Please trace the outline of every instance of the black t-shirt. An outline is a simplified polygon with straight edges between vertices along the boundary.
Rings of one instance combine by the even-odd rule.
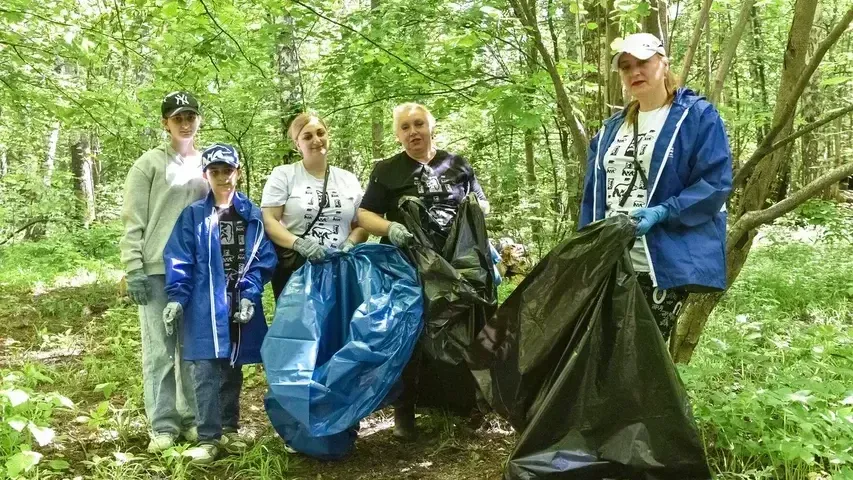
[[[232,205],[226,208],[216,208],[219,218],[221,252],[225,274],[227,279],[227,286],[228,304],[231,308],[232,314],[238,310],[237,298],[235,294],[240,273],[244,269],[246,258],[245,251],[247,222],[237,213]]]
[[[474,193],[480,201],[487,199],[470,165],[463,157],[438,149],[433,159],[427,164],[423,164],[413,159],[403,152],[378,162],[372,172],[360,207],[381,215],[387,215],[388,220],[398,221],[397,203],[402,196],[412,196],[420,198],[427,207],[432,218],[444,228],[448,228],[455,218],[460,204],[469,193]]]

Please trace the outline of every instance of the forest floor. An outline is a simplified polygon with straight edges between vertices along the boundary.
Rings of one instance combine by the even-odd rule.
[[[355,450],[345,461],[320,462],[298,454],[288,454],[270,425],[262,406],[266,383],[260,366],[246,367],[242,409],[242,434],[253,439],[252,448],[241,456],[226,456],[206,469],[187,465],[186,446],[179,446],[161,455],[147,455],[140,366],[140,335],[136,311],[119,292],[121,275],[116,250],[117,227],[98,227],[71,242],[57,237],[34,243],[24,243],[0,249],[0,427],[0,478],[17,473],[26,478],[109,479],[175,478],[438,479],[497,479],[517,437],[505,421],[491,414],[479,425],[440,411],[418,411],[421,434],[415,443],[399,443],[392,438],[391,410],[378,411],[363,421]],[[847,242],[827,243],[825,233],[791,235],[792,224],[768,229],[738,281],[712,317],[693,362],[680,368],[708,451],[709,463],[720,479],[749,479],[853,480],[853,449],[853,320],[849,306],[853,293],[853,247]]]

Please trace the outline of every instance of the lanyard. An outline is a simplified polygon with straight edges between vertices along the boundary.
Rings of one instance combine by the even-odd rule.
[[[633,141],[634,147],[633,158],[633,162],[635,169],[634,174],[627,188],[620,199],[619,207],[624,207],[624,206],[634,189],[638,175],[639,175],[645,185],[648,186],[648,180],[644,170],[638,160],[638,153],[639,149],[638,140],[638,120],[639,112],[637,112],[637,116],[633,122]]]

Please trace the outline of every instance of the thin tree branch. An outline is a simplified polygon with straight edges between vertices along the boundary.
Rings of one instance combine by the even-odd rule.
[[[772,221],[793,210],[829,186],[853,175],[853,162],[837,167],[818,178],[783,200],[766,209],[748,212],[741,216],[738,220],[730,229],[727,238],[727,245],[736,245],[741,238],[750,231],[762,225]]]
[[[838,40],[853,20],[853,7],[851,7],[834,27],[824,40],[819,44],[799,79],[783,108],[782,113],[751,157],[738,172],[733,181],[733,188],[737,187],[747,179],[759,162],[767,156],[773,144],[775,138],[784,127],[792,115],[800,97],[810,81],[813,74],[827,52]]]
[[[684,59],[680,78],[682,86],[686,81],[692,65],[693,59],[698,48],[702,33],[705,27],[711,6],[713,0],[704,0],[701,8],[699,17],[692,33],[691,41]]]
[[[378,98],[368,101],[336,108],[326,113],[320,115],[324,117],[327,117],[338,112],[354,108],[362,107],[389,100],[399,98],[411,98],[442,95],[452,93],[459,93],[460,89],[451,89],[449,90],[427,92],[412,92],[400,94],[396,94]],[[470,85],[460,88],[463,90],[471,89],[481,84],[481,80]]]
[[[102,128],[115,138],[120,138],[117,134],[101,123],[88,109],[75,99],[75,97],[70,95],[52,79],[50,75],[47,75],[41,70],[26,59],[15,46],[11,46],[12,49],[19,58],[29,66],[32,68],[66,98],[73,103],[90,117],[94,123]]]
[[[321,13],[315,9],[305,4],[298,0],[293,0],[293,2],[308,10],[315,15],[329,22],[354,33],[364,39],[419,75],[433,82],[448,88],[452,93],[457,93],[470,101],[474,101],[474,99],[463,92],[456,89],[452,86],[428,75],[395,54],[366,35],[351,27],[335,20]]]
[[[262,68],[248,57],[238,41],[226,30],[221,26],[206,4],[204,0],[199,0],[203,7],[207,15],[218,29],[234,42],[234,43],[245,60],[256,69],[257,69],[263,78],[268,79]]]
[[[834,111],[822,119],[811,123],[790,135],[772,144],[763,155],[757,158],[754,154],[745,165],[741,167],[736,174],[733,184],[737,184],[745,169],[754,167],[754,164],[791,142],[808,133],[828,123],[853,111],[853,104],[848,106]]]
[[[144,60],[148,61],[148,58],[140,52],[131,48],[122,40],[113,36],[96,29],[79,25],[74,25],[50,19],[41,15],[27,11],[12,10],[0,8],[0,12],[9,13],[13,13],[31,16],[52,24],[62,26],[74,28],[79,28],[84,31],[90,32],[113,40],[120,44],[127,50],[135,54]]]
[[[726,46],[722,56],[721,64],[718,68],[715,75],[712,89],[710,93],[710,101],[715,104],[719,102],[723,89],[724,82],[734,58],[743,33],[750,18],[750,12],[755,0],[744,0],[739,14],[738,19],[731,36],[727,38]]]
[[[39,218],[29,222],[22,227],[18,229],[6,238],[4,241],[0,242],[0,245],[3,245],[10,241],[14,236],[32,226],[39,223],[44,223],[50,221],[50,218]]]

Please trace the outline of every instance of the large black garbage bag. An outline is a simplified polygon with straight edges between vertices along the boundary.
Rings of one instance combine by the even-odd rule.
[[[407,252],[416,267],[424,288],[424,313],[425,327],[419,343],[420,354],[417,405],[448,408],[461,413],[469,413],[475,405],[476,384],[467,365],[467,352],[486,323],[486,319],[493,315],[497,307],[494,271],[483,214],[475,197],[470,194],[460,205],[457,216],[449,231],[443,229],[433,220],[424,204],[415,197],[403,197],[398,205],[401,221],[415,237]]]
[[[474,373],[492,406],[509,420],[521,434],[504,472],[507,479],[657,479],[686,480],[711,478],[700,439],[684,389],[631,266],[628,250],[633,240],[634,227],[627,217],[620,216],[592,224],[551,251],[533,270],[504,303],[480,335],[470,354],[479,365]]]

